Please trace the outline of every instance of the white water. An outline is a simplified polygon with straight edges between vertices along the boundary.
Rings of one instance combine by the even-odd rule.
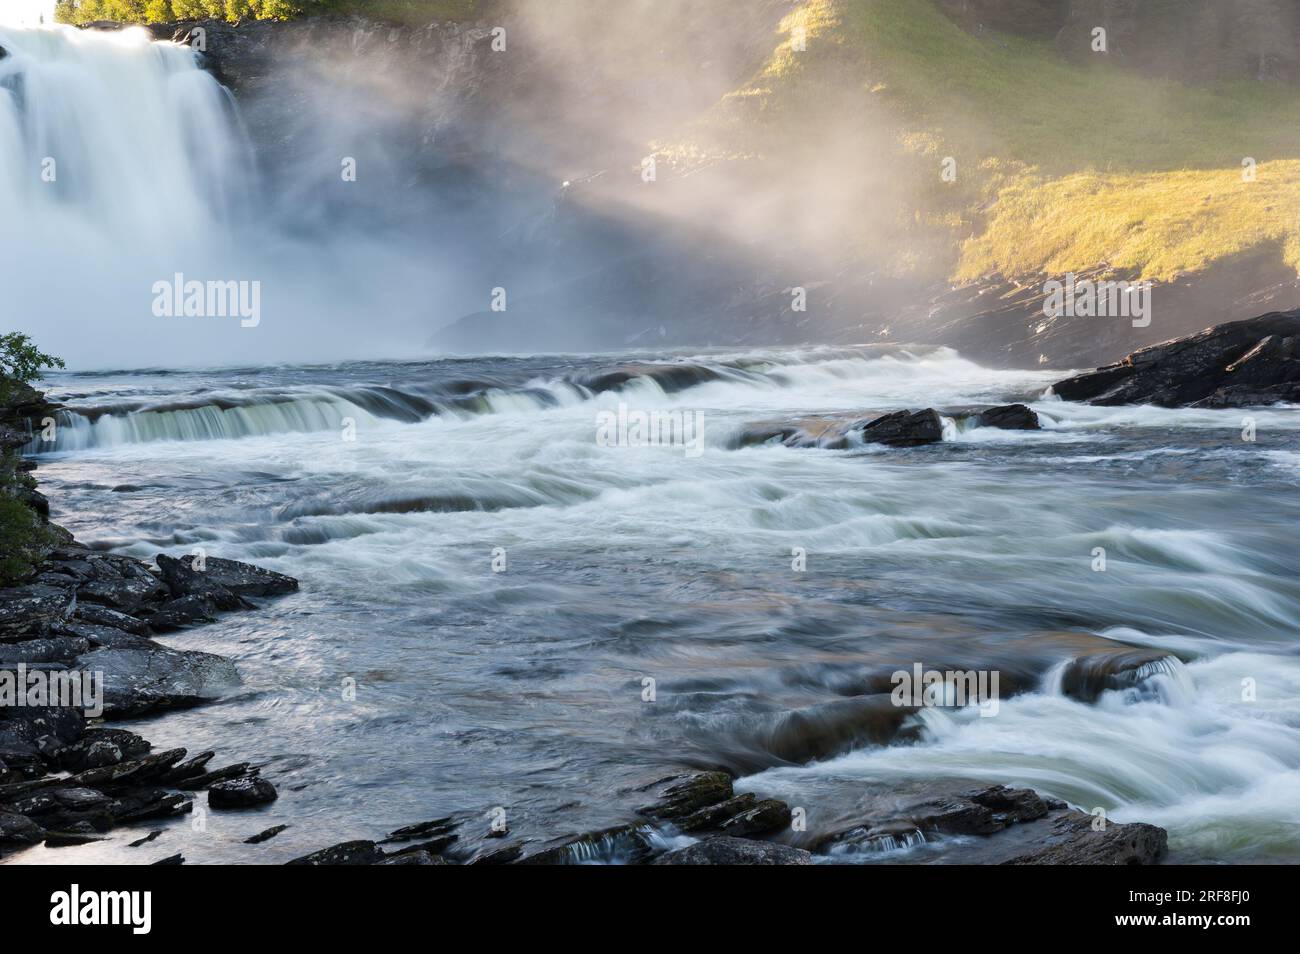
[[[165,362],[168,367],[210,366],[215,363],[267,363],[281,354],[304,360],[339,354],[391,354],[428,334],[429,305],[449,278],[434,256],[407,236],[376,236],[336,224],[323,233],[307,228],[309,195],[285,211],[272,206],[231,95],[200,67],[194,51],[171,42],[153,42],[142,28],[107,33],[64,27],[0,28],[0,139],[0,285],[4,290],[6,329],[30,333],[44,350],[83,368]],[[238,318],[159,318],[153,312],[155,282],[171,282],[178,272],[191,282],[260,282],[263,321],[256,327],[241,327]]]
[[[807,805],[806,787],[831,776],[862,787],[893,780],[968,777],[1026,785],[1122,820],[1167,824],[1179,858],[1300,858],[1300,664],[1293,645],[1300,604],[1293,539],[1298,423],[1294,409],[1257,411],[1259,443],[1241,442],[1239,412],[1082,408],[1038,398],[1046,431],[968,430],[936,448],[829,451],[766,446],[727,450],[729,437],[749,421],[903,406],[955,406],[1043,392],[1043,374],[984,370],[949,352],[810,351],[690,357],[747,371],[670,395],[648,378],[592,398],[565,382],[570,371],[610,366],[611,359],[470,362],[64,378],[58,383],[85,405],[201,403],[206,393],[247,402],[236,410],[127,411],[75,428],[41,470],[79,535],[115,543],[140,556],[195,547],[262,563],[303,578],[307,615],[271,616],[266,642],[196,644],[235,655],[278,715],[264,725],[268,753],[330,751],[354,768],[407,751],[412,761],[386,791],[399,823],[411,821],[445,769],[439,804],[501,798],[499,785],[534,790],[528,739],[549,745],[540,777],[557,802],[647,763],[640,750],[613,756],[590,776],[560,766],[649,734],[660,757],[671,758],[687,743],[725,759],[758,719],[840,698],[831,688],[863,666],[940,658],[973,667],[1015,665],[1028,652],[1069,659],[1073,634],[1176,651],[1191,661],[1147,676],[1147,693],[1113,693],[1088,706],[1046,689],[1004,700],[997,718],[929,710],[921,744],[859,751],[823,762],[759,772],[744,784]],[[678,449],[598,447],[595,414],[625,401],[638,408],[679,408],[703,415],[707,445],[696,459]],[[410,423],[368,413],[376,384],[427,395],[460,378],[506,381],[481,400]],[[331,673],[363,670],[396,682],[370,701],[379,728],[356,738],[332,726]],[[471,765],[433,729],[449,708],[458,723],[487,720],[503,741]],[[647,672],[658,676],[661,702],[654,717],[618,701]],[[235,724],[206,743],[240,750],[244,705],[232,708]],[[341,812],[334,791],[324,774],[312,810]],[[509,573],[489,572],[493,547],[510,552]],[[790,573],[791,548],[807,550],[809,570]],[[506,658],[529,679],[501,687]],[[1256,679],[1258,702],[1242,702],[1240,680]],[[1108,550],[1107,573],[1089,569],[1097,546]],[[410,693],[394,711],[383,700],[410,681]],[[356,418],[355,441],[342,438],[342,417]],[[899,857],[933,846],[898,844]],[[207,731],[197,715],[184,732]],[[298,393],[297,405],[269,400]]]

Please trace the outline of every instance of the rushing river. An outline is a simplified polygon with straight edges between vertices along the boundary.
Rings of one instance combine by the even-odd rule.
[[[215,704],[150,720],[140,730],[158,745],[216,749],[224,761],[261,761],[282,797],[266,812],[210,815],[205,833],[181,821],[164,837],[190,860],[275,860],[445,814],[506,808],[513,833],[535,838],[626,822],[645,796],[635,788],[685,765],[731,767],[740,785],[806,807],[810,830],[849,817],[855,800],[905,784],[963,778],[1030,786],[1083,808],[1167,826],[1174,861],[1300,859],[1300,547],[1300,412],[1284,408],[1254,411],[1255,441],[1243,441],[1243,411],[1080,407],[1044,394],[1053,374],[983,370],[949,351],[813,350],[779,353],[493,358],[322,366],[57,374],[49,395],[66,404],[55,450],[42,455],[40,472],[57,518],[86,542],[138,556],[204,552],[258,563],[301,578],[302,592],[163,641],[232,657],[245,685]],[[951,429],[943,443],[919,448],[734,446],[745,424],[826,413],[1023,400],[1040,413],[1044,430]],[[1003,673],[998,715],[938,707],[911,717],[900,742],[826,750],[824,739],[851,736],[870,677],[915,664]],[[1061,662],[1107,642],[1167,649],[1172,657],[1136,690],[1110,692],[1088,705],[1057,690]],[[624,446],[599,438],[599,414],[681,409],[704,427],[702,447]],[[99,846],[26,852],[23,861],[123,860],[140,831],[121,831]],[[280,821],[292,826],[266,845],[244,846],[242,838]]]

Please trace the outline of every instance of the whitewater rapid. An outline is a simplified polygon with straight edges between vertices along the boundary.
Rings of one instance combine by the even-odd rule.
[[[338,838],[446,810],[510,804],[522,833],[624,822],[646,777],[686,763],[729,765],[748,787],[838,818],[847,798],[907,781],[988,780],[1030,786],[1084,809],[1167,826],[1175,860],[1293,860],[1300,855],[1300,667],[1294,644],[1300,597],[1293,532],[1299,513],[1300,414],[1289,408],[1255,410],[1257,442],[1241,441],[1241,411],[1077,407],[1051,398],[1047,373],[989,371],[943,349],[862,348],[729,353],[514,358],[58,375],[49,383],[64,407],[55,450],[42,453],[41,472],[59,519],[83,539],[142,557],[203,549],[297,575],[304,591],[248,617],[186,634],[187,646],[233,656],[248,686],[223,705],[168,718],[150,735],[246,753],[250,739],[291,793],[284,810],[347,820]],[[953,430],[943,443],[918,449],[735,447],[733,437],[751,422],[924,406],[947,407],[1028,400],[1045,425],[1042,431]],[[955,710],[924,710],[892,746],[872,745],[854,705],[882,673],[914,663],[1002,670],[1009,694],[995,719]],[[1082,703],[1054,683],[1067,660],[1110,646],[1149,646],[1169,656],[1136,687]],[[621,405],[698,414],[706,437],[698,458],[673,447],[600,446],[596,417]],[[941,846],[903,841],[880,857],[919,858]],[[337,686],[350,676],[361,685],[356,703],[342,703]],[[320,847],[286,832],[283,853]],[[653,706],[640,699],[646,676],[659,687]],[[1097,547],[1108,555],[1105,573],[1092,568]],[[214,841],[210,858],[235,856]]]

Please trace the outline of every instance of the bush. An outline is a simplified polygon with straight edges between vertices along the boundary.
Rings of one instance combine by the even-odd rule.
[[[28,576],[50,546],[54,546],[55,534],[23,498],[35,488],[35,482],[30,475],[19,470],[20,456],[6,445],[0,452],[0,585],[10,585]],[[64,367],[63,362],[38,350],[26,334],[12,333],[0,336],[0,425],[21,422],[4,420],[15,416],[10,413],[11,402],[47,368]]]

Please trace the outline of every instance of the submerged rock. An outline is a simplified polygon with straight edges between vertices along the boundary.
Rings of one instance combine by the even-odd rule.
[[[1104,650],[1079,656],[1068,663],[1061,676],[1061,690],[1064,695],[1088,703],[1096,701],[1104,692],[1134,687],[1153,674],[1171,670],[1177,661],[1167,652],[1152,649],[1123,648],[1108,651]]]
[[[1053,384],[1054,394],[1067,401],[1084,401],[1098,405],[1151,404],[1167,407],[1238,407],[1300,401],[1300,311],[1276,312],[1251,319],[1214,326],[1198,334],[1161,343],[1131,353],[1120,362]]]

